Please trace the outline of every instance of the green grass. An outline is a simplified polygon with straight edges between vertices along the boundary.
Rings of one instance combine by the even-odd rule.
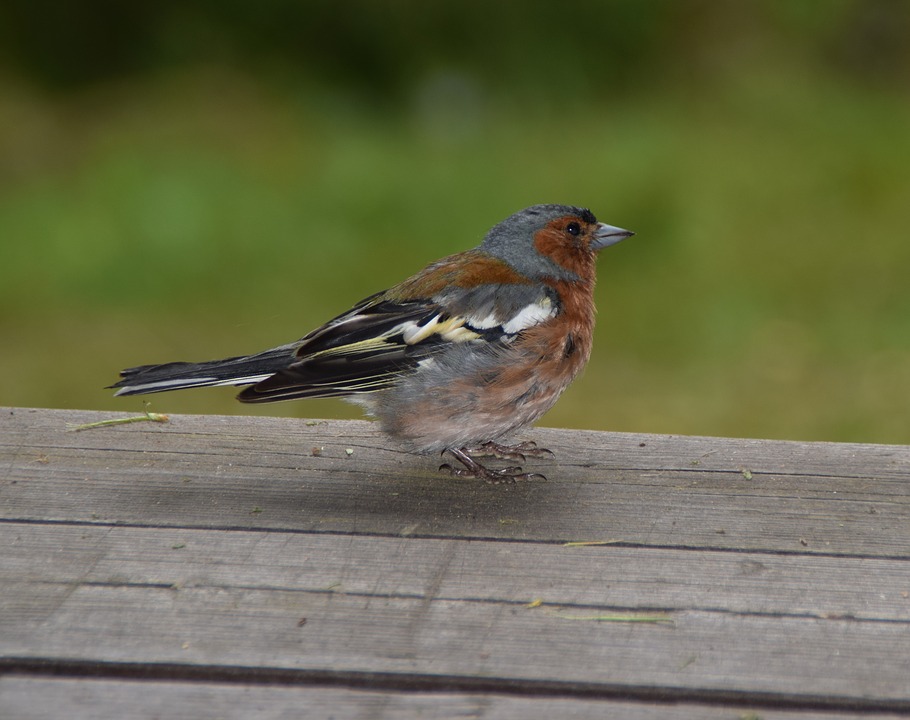
[[[541,424],[599,429],[851,441],[910,443],[910,132],[908,99],[815,76],[754,74],[697,96],[668,92],[538,114],[490,98],[439,115],[419,108],[383,117],[325,95],[268,93],[243,77],[209,71],[148,81],[77,98],[51,100],[10,86],[0,104],[0,221],[0,404],[142,411],[142,399],[113,399],[105,389],[122,366],[178,359],[206,359],[257,350],[294,339],[358,299],[396,282],[435,258],[476,244],[488,227],[516,209],[541,201],[589,205],[602,220],[635,230],[637,236],[601,257],[595,354],[587,371]],[[358,417],[359,411],[335,400],[254,407],[237,405],[229,388],[147,397],[158,412],[269,413],[303,416]]]

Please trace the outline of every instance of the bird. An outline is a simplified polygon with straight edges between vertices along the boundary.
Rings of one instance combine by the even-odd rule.
[[[491,228],[477,247],[442,258],[389,289],[369,296],[298,340],[251,355],[204,362],[174,362],[126,368],[112,387],[119,397],[206,386],[247,385],[236,397],[247,404],[306,398],[340,397],[358,404],[379,422],[381,430],[410,452],[448,455],[460,464],[441,464],[439,471],[496,484],[545,477],[516,466],[493,470],[476,458],[490,457],[520,462],[553,454],[530,441],[509,445],[505,441],[547,412],[586,364],[591,354],[595,313],[594,294],[597,253],[635,233],[600,222],[588,208],[558,204],[539,204],[519,210]]]

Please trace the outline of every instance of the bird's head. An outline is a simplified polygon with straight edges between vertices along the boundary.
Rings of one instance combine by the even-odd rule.
[[[593,275],[594,262],[597,252],[634,234],[624,229],[598,222],[593,213],[588,209],[558,204],[544,204],[532,206],[515,213],[493,227],[487,234],[480,246],[481,250],[504,261],[521,274],[534,279],[551,278],[557,280],[573,281]]]

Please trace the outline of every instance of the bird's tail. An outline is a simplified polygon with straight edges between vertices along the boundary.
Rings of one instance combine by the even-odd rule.
[[[297,344],[290,344],[252,355],[198,363],[174,362],[165,364],[139,366],[121,371],[121,380],[109,387],[117,389],[116,396],[124,396],[198,387],[253,384],[265,379],[285,368],[294,361]]]

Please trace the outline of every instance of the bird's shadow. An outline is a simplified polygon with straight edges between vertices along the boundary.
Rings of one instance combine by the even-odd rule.
[[[536,478],[501,484],[490,484],[482,480],[454,477],[438,471],[439,461],[434,458],[404,456],[399,467],[376,472],[352,463],[338,469],[295,472],[291,469],[178,478],[174,482],[144,487],[133,485],[127,496],[108,496],[104,503],[112,517],[129,524],[128,516],[137,514],[153,524],[245,530],[262,530],[454,537],[509,537],[522,535],[531,523],[538,525],[544,516],[552,523],[557,498],[566,494],[566,483],[559,480],[559,468],[549,461],[543,471],[555,479]]]
[[[398,472],[368,473],[347,470],[331,473],[330,477],[303,482],[294,491],[282,493],[280,499],[261,498],[262,515],[269,514],[272,522],[293,527],[317,525],[319,529],[349,532],[467,537],[497,537],[513,535],[511,531],[540,517],[543,508],[553,507],[550,498],[560,491],[561,483],[538,478],[494,485],[481,480],[455,477],[436,471],[437,462],[416,457]]]

